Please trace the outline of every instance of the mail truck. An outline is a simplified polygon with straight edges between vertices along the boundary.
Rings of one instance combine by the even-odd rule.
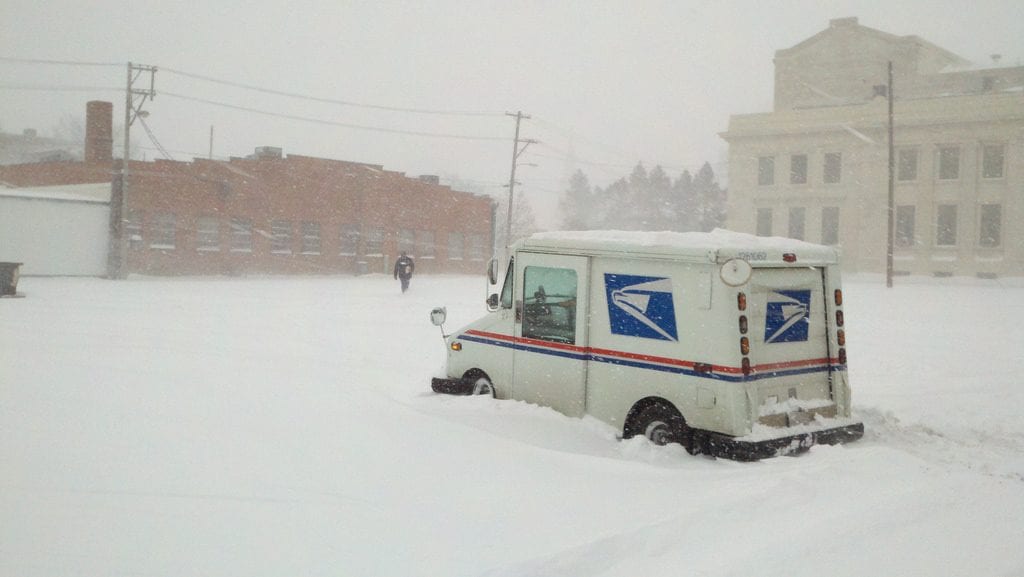
[[[572,417],[592,416],[618,429],[624,438],[643,435],[656,444],[679,443],[689,451],[747,461],[799,451],[817,443],[835,444],[861,438],[864,424],[851,417],[851,393],[846,366],[846,340],[838,255],[834,248],[781,238],[764,238],[722,230],[705,233],[591,231],[538,233],[511,246],[502,287],[488,298],[488,315],[446,336],[447,360],[445,374],[432,379],[433,391],[452,394],[485,394],[547,406]],[[443,309],[435,309],[434,324],[444,322]]]

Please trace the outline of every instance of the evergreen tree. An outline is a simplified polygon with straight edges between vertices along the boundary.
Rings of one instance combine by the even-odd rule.
[[[646,216],[644,229],[653,231],[674,230],[676,218],[676,211],[672,201],[671,179],[660,166],[656,166],[648,173],[648,184],[647,201],[644,207]]]
[[[568,189],[560,201],[563,228],[579,230],[606,229],[662,231],[709,231],[723,224],[725,215],[725,192],[720,186],[709,163],[705,163],[694,177],[686,170],[674,182],[659,165],[648,171],[639,162],[627,177],[621,178],[604,188],[591,186],[585,174],[578,170],[571,178]]]
[[[725,193],[718,183],[710,164],[705,162],[693,181],[694,194],[697,204],[695,229],[706,232],[723,225],[725,218]]]
[[[616,207],[624,230],[647,230],[653,202],[651,195],[650,181],[647,171],[641,162],[636,164],[627,181],[627,192],[621,196],[621,204]]]
[[[676,221],[673,230],[681,232],[692,231],[696,229],[696,221],[695,214],[696,208],[696,203],[693,178],[688,170],[684,170],[680,177],[674,182],[672,195],[674,210],[676,217]]]
[[[624,178],[620,178],[602,191],[599,198],[601,211],[600,228],[608,229],[629,230],[631,224],[628,214],[631,208],[632,195],[628,181]]]
[[[590,184],[588,179],[582,171],[577,170],[570,179],[569,188],[560,200],[559,205],[562,221],[562,229],[567,230],[591,230],[597,223],[597,217],[596,195]]]

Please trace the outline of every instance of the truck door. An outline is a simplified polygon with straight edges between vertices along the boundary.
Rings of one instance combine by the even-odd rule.
[[[831,400],[827,320],[822,267],[801,268],[755,268],[749,285],[750,319],[750,357],[760,404],[770,404],[774,401],[784,402],[791,398],[802,400]]]
[[[517,255],[515,283],[515,337],[512,396],[517,399],[551,407],[570,416],[582,416],[585,412],[585,386],[587,369],[588,315],[589,298],[588,259],[584,257],[527,253]]]

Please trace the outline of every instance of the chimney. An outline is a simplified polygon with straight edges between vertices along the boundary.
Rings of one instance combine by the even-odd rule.
[[[113,108],[112,103],[101,101],[91,101],[87,103],[86,120],[85,150],[84,159],[86,163],[112,163],[112,114]]]

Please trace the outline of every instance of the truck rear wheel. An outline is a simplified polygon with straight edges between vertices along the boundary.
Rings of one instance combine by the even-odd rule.
[[[630,424],[623,435],[627,438],[637,435],[643,435],[652,443],[663,446],[672,443],[680,443],[687,451],[692,453],[693,434],[680,413],[669,404],[662,402],[654,402],[641,409],[631,420]]]

